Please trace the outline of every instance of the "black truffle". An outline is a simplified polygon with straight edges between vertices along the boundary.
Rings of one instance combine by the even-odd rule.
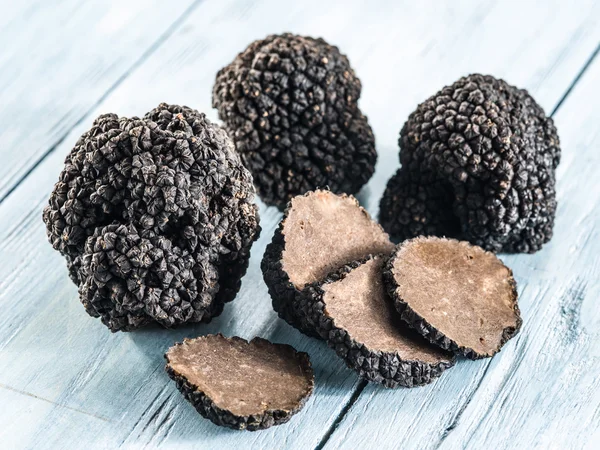
[[[262,262],[262,271],[273,302],[273,307],[282,319],[309,336],[318,337],[317,333],[298,310],[303,304],[302,291],[306,285],[323,280],[327,274],[344,265],[373,253],[391,253],[395,248],[383,230],[358,203],[354,196],[338,195],[325,190],[318,190],[294,198],[290,203],[271,242],[267,247]]]
[[[327,187],[335,193],[356,193],[372,176],[377,157],[372,130],[358,106],[362,86],[350,65],[347,57],[323,40],[286,33],[255,41],[230,64],[218,72],[213,90],[213,103],[231,136],[247,168],[252,172],[258,192],[264,202],[282,209],[292,197],[320,187]]]
[[[166,370],[184,396],[202,416],[218,425],[236,429],[254,431],[285,423],[302,408],[312,393],[314,386],[314,376],[309,357],[306,353],[298,352],[290,345],[276,344],[257,337],[249,342],[239,337],[228,338],[217,334],[184,341],[170,348],[165,356],[167,360]]]
[[[251,175],[241,163],[226,132],[208,121],[203,114],[186,107],[162,104],[141,118],[120,118],[114,114],[103,114],[95,120],[91,129],[82,135],[68,156],[43,214],[50,243],[66,258],[71,278],[78,285],[81,300],[90,315],[100,319],[112,331],[129,331],[153,321],[167,327],[188,322],[208,321],[222,311],[224,304],[235,297],[248,264],[250,248],[260,231]]]
[[[384,287],[382,276],[382,270],[386,257],[375,256],[345,266],[330,275],[323,281],[307,287],[305,299],[309,300],[305,311],[308,319],[319,333],[346,363],[368,381],[380,383],[388,387],[404,386],[411,387],[429,383],[454,364],[454,359],[451,354],[433,346],[403,323]]]
[[[403,320],[419,333],[441,348],[453,351],[472,359],[494,356],[510,338],[518,333],[522,323],[518,306],[516,284],[511,271],[495,255],[467,242],[433,237],[417,237],[401,244],[389,260],[384,271],[384,280]]]
[[[389,234],[401,240],[421,235],[447,236],[469,241],[491,251],[534,253],[551,238],[556,208],[555,189],[555,171],[560,159],[559,139],[553,122],[527,92],[490,76],[470,75],[443,89],[416,108],[402,128],[399,139],[401,168],[390,180],[380,204],[380,221]]]

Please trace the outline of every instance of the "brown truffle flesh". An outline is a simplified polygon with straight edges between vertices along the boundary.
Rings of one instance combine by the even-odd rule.
[[[403,323],[385,289],[382,278],[382,271],[386,257],[376,256],[346,266],[321,283],[308,288],[313,291],[313,306],[308,308],[310,319],[322,336],[353,369],[357,370],[362,377],[370,381],[381,383],[388,387],[402,385],[408,387],[422,385],[430,382],[455,363],[452,354],[433,346]]]
[[[296,352],[290,345],[274,344],[258,337],[249,342],[237,337],[229,338],[216,334],[185,341],[170,348],[166,355],[168,373],[177,383],[180,390],[192,403],[200,413],[218,425],[239,429],[255,430],[286,422],[296,412],[300,409],[312,392],[314,384],[313,373],[307,353]]]
[[[301,291],[307,285],[321,281],[330,273],[344,265],[372,254],[391,254],[395,247],[390,241],[388,236],[360,205],[354,197],[345,195],[338,195],[326,190],[318,190],[293,198],[274,236],[265,253],[262,263],[263,274],[273,301],[273,307],[284,320],[306,334],[317,338],[317,334],[297,310],[303,302]]]
[[[442,348],[454,351],[473,359],[494,356],[506,342],[518,332],[522,322],[517,302],[516,284],[511,271],[492,253],[463,241],[433,237],[417,237],[400,245],[388,263],[384,275],[389,291],[402,318],[418,332]]]
[[[353,197],[336,195],[328,191],[316,191],[308,195],[294,198],[282,231],[286,244],[282,259],[283,270],[288,274],[291,283],[300,290],[308,284],[323,280],[327,275],[343,265],[362,258],[369,254],[380,253],[391,253],[394,247],[388,236],[358,203]]]

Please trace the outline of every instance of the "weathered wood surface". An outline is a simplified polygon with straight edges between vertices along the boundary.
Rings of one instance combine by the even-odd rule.
[[[55,149],[69,131],[144,60],[177,28],[186,15],[199,1],[185,0],[174,2],[136,0],[121,2],[63,0],[59,2],[51,1],[16,1],[5,0],[1,2],[0,29],[0,153],[3,163],[0,167],[0,201],[20,182],[45,154]]]
[[[0,124],[1,183],[0,229],[0,448],[137,448],[142,446],[168,448],[503,448],[571,448],[592,447],[600,438],[600,359],[598,297],[598,206],[600,193],[595,177],[599,160],[597,89],[600,78],[600,62],[591,61],[600,41],[600,9],[595,3],[529,2],[332,2],[226,1],[138,4],[132,11],[126,2],[76,7],[67,1],[50,8],[21,1],[0,18],[0,43],[11,51],[0,53]],[[460,363],[432,385],[414,390],[365,387],[322,343],[306,338],[275,317],[258,264],[281,214],[261,204],[262,237],[253,248],[250,268],[239,296],[213,323],[170,331],[157,329],[114,335],[84,313],[60,256],[47,244],[40,214],[67,151],[98,114],[110,111],[125,115],[142,114],[162,101],[188,104],[216,118],[209,104],[214,73],[254,38],[286,30],[325,37],[348,54],[364,85],[361,105],[375,130],[380,158],[377,174],[358,198],[374,214],[386,181],[397,166],[397,134],[402,123],[415,105],[440,87],[469,72],[492,73],[529,89],[549,113],[554,111],[565,154],[559,170],[559,212],[554,240],[538,254],[505,257],[518,277],[525,328],[494,360]],[[200,418],[178,393],[163,371],[163,353],[175,340],[217,331],[249,337],[259,335],[309,351],[316,369],[317,391],[304,410],[285,425],[253,434],[221,429]],[[77,17],[77,24],[61,28],[56,18]],[[27,49],[31,52],[17,52],[10,44]],[[37,89],[49,77],[54,83]],[[43,57],[53,48],[55,57]]]

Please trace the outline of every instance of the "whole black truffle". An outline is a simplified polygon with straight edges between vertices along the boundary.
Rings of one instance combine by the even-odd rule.
[[[402,128],[399,139],[401,168],[390,180],[380,204],[380,221],[388,233],[402,240],[421,235],[447,236],[467,240],[488,250],[510,252],[534,252],[551,239],[556,208],[555,189],[555,171],[560,159],[559,139],[553,122],[528,93],[493,77],[475,74],[465,77],[446,87],[417,107]]]
[[[90,315],[100,319],[112,331],[128,331],[153,321],[167,327],[188,322],[208,321],[222,311],[224,304],[235,297],[248,264],[250,248],[260,231],[251,175],[241,163],[226,132],[208,121],[204,115],[192,109],[163,103],[140,119],[104,114],[95,120],[91,129],[82,135],[68,156],[43,214],[50,243],[66,258],[71,278],[78,285],[81,300]]]
[[[244,164],[252,172],[259,194],[264,202],[283,209],[292,197],[320,187],[328,187],[332,192],[354,194],[367,182],[373,173],[377,156],[374,145],[374,136],[365,116],[359,111],[358,102],[361,92],[361,83],[350,66],[348,59],[337,48],[320,39],[287,34],[272,35],[263,40],[256,41],[236,57],[233,62],[218,72],[213,92],[213,103],[231,136]]]

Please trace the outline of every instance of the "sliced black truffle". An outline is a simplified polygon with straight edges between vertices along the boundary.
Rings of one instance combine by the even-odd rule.
[[[309,356],[305,353],[297,351],[289,345],[275,344],[258,337],[249,342],[239,337],[226,338],[221,333],[187,340],[170,348],[165,356],[167,360],[166,370],[171,378],[176,381],[178,388],[202,416],[218,425],[236,429],[254,431],[285,423],[301,409],[313,390],[314,378]]]
[[[347,57],[323,40],[287,34],[272,35],[252,43],[227,66],[218,72],[213,92],[213,103],[230,134],[245,165],[252,173],[260,196],[265,203],[283,209],[291,198],[317,188],[326,187],[337,193],[355,193],[372,177],[377,157],[372,130],[358,106],[362,85],[350,65]]]
[[[81,300],[90,315],[100,319],[112,331],[128,331],[154,321],[168,327],[183,323],[206,321],[221,313],[224,304],[235,297],[248,264],[250,248],[260,231],[251,175],[242,164],[226,132],[206,119],[205,115],[192,109],[163,103],[140,119],[103,114],[95,120],[91,129],[83,134],[69,154],[43,214],[50,243],[65,257],[71,278],[78,285]]]
[[[355,370],[365,379],[391,387],[401,386],[412,387],[429,383],[454,364],[454,358],[451,354],[433,346],[403,323],[384,287],[382,276],[382,270],[387,257],[375,256],[359,262],[352,263],[331,274],[323,282],[308,286],[307,292],[310,303],[306,311],[309,319],[319,333],[346,363],[351,368]]]
[[[395,248],[383,230],[358,203],[355,198],[345,195],[338,195],[325,190],[318,190],[294,198],[290,203],[279,226],[265,252],[262,263],[262,271],[272,299],[274,308],[283,319],[306,334],[318,338],[318,333],[307,323],[303,315],[297,313],[303,302],[301,291],[309,284],[323,280],[331,272],[346,264],[374,253],[391,253]]]
[[[390,180],[380,204],[380,220],[385,230],[393,237],[402,240],[421,235],[447,236],[465,240],[495,252],[534,252],[551,239],[556,208],[555,187],[555,171],[560,159],[560,145],[555,124],[528,93],[493,77],[475,74],[467,76],[446,87],[418,106],[403,126],[399,138],[401,168]]]
[[[387,264],[384,273],[384,279],[401,317],[416,331],[441,348],[460,353],[472,359],[490,357],[499,351],[505,342],[517,334],[522,323],[518,306],[516,284],[511,271],[492,253],[463,241],[433,237],[418,237],[401,244]]]

